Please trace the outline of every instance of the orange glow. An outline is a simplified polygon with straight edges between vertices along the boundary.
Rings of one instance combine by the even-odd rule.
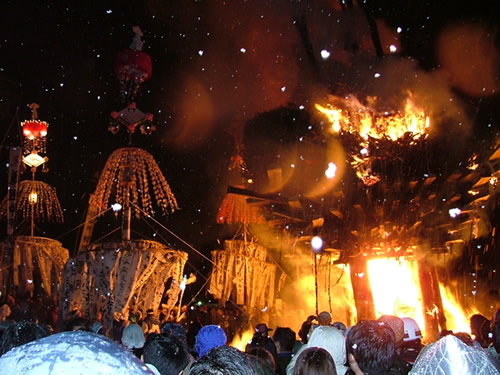
[[[252,338],[254,333],[252,330],[247,330],[243,332],[241,336],[239,335],[235,335],[232,341],[229,345],[240,350],[241,351],[245,351],[245,348],[248,343]]]
[[[447,328],[452,330],[455,332],[462,332],[471,333],[470,326],[470,316],[471,316],[480,312],[472,306],[466,313],[460,306],[451,290],[441,284],[439,284],[440,291],[445,315],[447,323]]]
[[[422,305],[422,299],[419,287],[418,270],[416,261],[412,259],[379,258],[368,261],[368,270],[374,302],[376,317],[386,314],[401,317],[412,317],[418,324],[425,337],[425,326]]]
[[[405,102],[404,109],[393,114],[376,114],[370,109],[364,106],[356,100],[344,101],[345,107],[350,109],[337,108],[330,104],[323,106],[319,104],[315,104],[315,108],[320,112],[326,115],[331,124],[331,131],[335,133],[342,131],[352,133],[357,133],[362,137],[366,139],[370,137],[378,139],[386,137],[394,141],[402,137],[407,133],[411,133],[416,139],[425,134],[430,125],[430,120],[423,109],[417,106],[411,97],[408,97]]]

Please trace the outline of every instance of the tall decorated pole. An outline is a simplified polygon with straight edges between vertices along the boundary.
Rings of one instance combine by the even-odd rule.
[[[0,262],[0,268],[9,272],[0,272],[2,293],[30,293],[43,290],[47,295],[57,298],[61,282],[62,270],[69,255],[60,242],[49,238],[35,236],[35,224],[43,222],[63,223],[63,213],[54,187],[35,179],[37,169],[42,166],[44,170],[48,159],[46,155],[46,139],[48,126],[47,122],[38,119],[38,104],[32,103],[29,107],[32,112],[31,119],[21,122],[23,138],[23,149],[12,149],[11,154],[9,172],[9,192],[0,205],[0,216],[7,217],[7,224],[8,238],[6,243],[0,242],[0,251],[7,255]],[[17,183],[21,161],[31,171],[31,178]],[[29,236],[23,235],[24,228],[21,224],[29,221]],[[14,244],[11,249],[9,241]],[[35,280],[42,280],[36,284]]]
[[[115,68],[120,84],[120,94],[126,105],[124,109],[110,114],[109,130],[115,135],[123,128],[129,135],[129,143],[127,147],[120,148],[111,153],[102,171],[94,193],[90,195],[89,206],[78,252],[74,257],[67,262],[63,290],[64,298],[61,304],[62,316],[68,316],[75,309],[81,311],[82,315],[92,320],[101,314],[103,325],[109,334],[115,318],[140,313],[145,317],[151,308],[156,315],[160,308],[171,312],[178,302],[182,284],[184,266],[187,260],[187,254],[155,241],[131,236],[132,219],[148,219],[158,213],[167,214],[173,212],[179,208],[174,194],[153,156],[146,150],[133,146],[133,136],[138,128],[143,135],[149,135],[156,129],[152,123],[153,115],[144,113],[137,108],[134,100],[142,83],[151,77],[151,58],[142,51],[142,31],[137,27],[133,27],[135,35],[132,45],[119,53]],[[121,212],[121,241],[91,241],[96,219],[112,209],[117,217]],[[167,291],[168,279],[172,280]]]

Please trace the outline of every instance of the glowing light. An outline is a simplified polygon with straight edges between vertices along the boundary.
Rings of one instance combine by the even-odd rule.
[[[46,162],[48,159],[41,156],[35,151],[33,151],[28,155],[23,157],[23,162],[30,167],[34,167],[36,168]]]
[[[187,280],[187,275],[184,275],[183,279],[179,286],[179,287],[183,292],[186,288]]]
[[[334,178],[336,174],[337,168],[337,167],[334,162],[329,162],[328,164],[328,168],[325,172],[325,176],[329,179]]]
[[[242,53],[246,53],[246,49],[244,48],[240,48],[240,52]]]
[[[117,212],[121,210],[122,209],[122,205],[118,203],[113,203],[115,204],[111,205],[111,207],[113,211],[113,212]]]
[[[322,238],[318,236],[314,236],[311,240],[311,245],[313,249],[313,250],[317,251],[321,250],[323,246],[323,242]]]
[[[393,315],[401,317],[411,317],[416,320],[420,328],[426,327],[425,325],[422,308],[422,300],[419,287],[418,271],[416,261],[408,259],[379,258],[368,260],[368,273],[374,301],[376,316],[380,316],[384,314]]]
[[[397,52],[397,46],[393,45],[390,45],[389,48],[390,52],[393,53]]]
[[[454,218],[461,214],[461,209],[457,208],[451,208],[453,209],[449,209],[449,213],[450,217]]]
[[[374,74],[375,79],[376,78],[378,78],[382,75],[381,74],[377,72],[377,73]]]
[[[401,27],[397,27],[396,31],[398,32],[396,33],[401,33],[402,32],[402,28]]]
[[[34,191],[33,191],[29,194],[28,198],[28,202],[31,204],[36,204],[38,200],[38,194]]]
[[[331,53],[328,50],[324,49],[320,52],[322,58],[325,60],[329,58]]]

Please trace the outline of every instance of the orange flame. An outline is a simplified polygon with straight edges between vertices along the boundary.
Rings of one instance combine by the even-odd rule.
[[[233,339],[229,345],[240,350],[241,351],[245,351],[245,347],[252,338],[254,333],[251,329],[245,331],[240,335],[235,335]]]
[[[410,258],[398,259],[386,258],[368,260],[368,270],[374,303],[377,317],[386,314],[402,317],[411,317],[416,320],[425,338],[425,325],[422,306],[422,299],[420,291],[417,262]],[[470,334],[470,316],[480,312],[474,307],[464,309],[457,300],[450,289],[441,284],[439,285],[443,307],[447,323],[447,328],[455,332],[465,332]],[[426,311],[431,314],[438,311]]]
[[[399,259],[391,258],[381,258],[368,260],[368,270],[374,303],[376,315],[378,317],[385,314],[401,317],[410,317],[416,320],[425,337],[424,330],[425,326],[422,305],[422,299],[419,287],[418,271],[416,261],[408,258]]]
[[[376,114],[370,109],[364,106],[356,100],[344,101],[345,105],[348,109],[337,108],[330,104],[323,106],[319,104],[315,104],[315,108],[320,112],[326,115],[331,124],[331,131],[335,133],[342,131],[352,133],[357,133],[362,137],[366,139],[370,137],[378,139],[386,137],[394,141],[402,137],[407,133],[411,133],[416,138],[423,136],[426,132],[430,125],[430,120],[423,109],[417,106],[411,97],[408,97],[405,102],[404,110],[393,114],[385,113],[382,115]]]
[[[447,321],[447,327],[455,332],[462,332],[471,333],[470,324],[470,316],[471,316],[480,312],[474,307],[471,307],[465,312],[457,301],[454,295],[450,289],[443,285],[439,283],[439,287],[446,319]]]

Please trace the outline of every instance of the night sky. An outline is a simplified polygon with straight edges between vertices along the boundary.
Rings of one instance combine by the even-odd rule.
[[[50,170],[47,174],[37,173],[37,178],[55,186],[65,213],[65,224],[56,227],[40,224],[38,234],[58,238],[73,254],[79,231],[70,231],[84,221],[89,192],[93,192],[104,163],[113,150],[127,145],[128,136],[123,130],[114,136],[107,130],[110,112],[124,108],[113,66],[118,51],[128,48],[133,37],[132,26],[139,25],[144,33],[144,51],[152,56],[153,78],[144,83],[137,98],[137,108],[153,114],[157,130],[152,136],[134,135],[134,145],[145,149],[155,156],[182,210],[159,220],[188,243],[206,254],[231,233],[231,229],[215,223],[218,208],[229,184],[236,184],[228,172],[230,158],[235,154],[235,143],[246,121],[258,114],[291,103],[302,105],[311,112],[315,99],[328,93],[393,96],[409,85],[413,90],[430,92],[428,100],[439,106],[443,116],[455,119],[463,136],[472,139],[491,139],[497,135],[499,114],[499,20],[494,1],[469,2],[418,0],[366,1],[365,6],[342,9],[339,1],[262,0],[187,1],[64,1],[58,2],[2,0],[0,4],[0,108],[2,191],[6,192],[8,148],[21,143],[18,122],[30,118],[29,103],[40,103],[39,118],[49,123],[47,150]],[[367,19],[376,22],[385,58],[377,58]],[[190,252],[190,262],[197,267],[201,258],[166,232],[160,233],[173,247]],[[310,44],[305,43],[300,30],[305,25]],[[331,52],[329,59],[321,60],[321,49]],[[119,220],[110,218],[109,228],[119,225]],[[389,57],[391,44],[398,50]],[[20,179],[31,178],[26,171]]]

